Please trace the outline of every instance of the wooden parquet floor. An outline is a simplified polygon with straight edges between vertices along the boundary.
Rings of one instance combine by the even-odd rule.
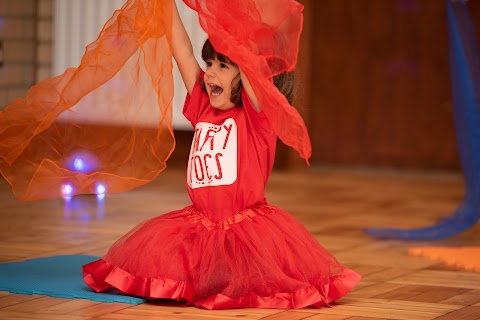
[[[438,219],[451,213],[464,195],[461,175],[408,173],[369,171],[350,171],[324,168],[298,172],[273,172],[266,195],[270,203],[286,209],[302,222],[314,236],[344,264],[363,274],[364,278],[355,289],[331,308],[290,310],[249,309],[209,311],[174,303],[148,303],[135,306],[117,303],[102,303],[79,299],[72,300],[35,295],[22,295],[0,292],[0,319],[116,320],[125,319],[236,319],[292,320],[372,320],[391,319],[414,320],[467,320],[480,319],[480,274],[456,270],[426,259],[407,255],[407,248],[425,245],[480,245],[480,227],[475,227],[456,237],[432,243],[389,241],[378,241],[363,233],[362,228],[376,226],[419,227],[433,224]],[[69,254],[103,255],[114,241],[138,223],[152,217],[190,204],[184,185],[184,170],[168,169],[153,183],[128,193],[108,195],[103,206],[99,206],[92,195],[74,198],[69,208],[61,199],[21,202],[14,198],[5,181],[0,180],[0,262],[19,261],[36,257]]]

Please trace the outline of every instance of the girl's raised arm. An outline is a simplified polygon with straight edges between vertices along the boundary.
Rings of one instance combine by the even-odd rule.
[[[173,5],[172,40],[173,52],[173,56],[177,64],[185,86],[189,94],[191,94],[200,71],[200,67],[193,53],[193,50],[191,42],[179,15],[175,0],[173,0]]]
[[[248,79],[245,75],[241,69],[240,68],[240,73],[242,84],[252,105],[257,112],[261,112],[261,107],[256,96],[250,83]]]

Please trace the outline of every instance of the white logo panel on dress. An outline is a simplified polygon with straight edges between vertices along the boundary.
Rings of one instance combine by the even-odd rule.
[[[237,179],[237,126],[234,119],[229,118],[221,125],[216,125],[205,122],[200,122],[196,124],[194,137],[192,143],[188,165],[187,174],[187,180],[188,184],[192,189],[210,186],[232,185]]]

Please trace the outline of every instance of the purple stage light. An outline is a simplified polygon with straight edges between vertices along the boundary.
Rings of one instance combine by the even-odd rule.
[[[74,168],[78,171],[82,171],[84,170],[86,165],[83,159],[79,157],[76,157],[74,161]]]
[[[81,173],[88,174],[98,170],[98,161],[95,155],[89,152],[85,151],[76,151],[66,158],[64,164],[65,168],[69,169],[69,170]]]
[[[98,184],[96,187],[97,200],[101,202],[105,197],[106,187],[102,184]]]
[[[96,188],[96,194],[99,195],[105,194],[106,190],[105,186],[102,184],[98,184]]]
[[[70,199],[72,197],[73,193],[73,188],[71,184],[65,184],[63,185],[62,186],[62,194],[65,199]]]

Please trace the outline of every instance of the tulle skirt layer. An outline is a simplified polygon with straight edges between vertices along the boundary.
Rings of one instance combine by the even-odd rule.
[[[263,308],[300,308],[308,306],[325,306],[349,292],[361,278],[357,273],[343,266],[315,240],[303,226],[285,211],[269,205],[261,205],[237,214],[224,221],[211,222],[192,206],[145,221],[116,242],[104,257],[83,267],[85,282],[99,293],[114,288],[124,293],[149,299],[164,298],[182,301],[209,309],[256,307]]]

